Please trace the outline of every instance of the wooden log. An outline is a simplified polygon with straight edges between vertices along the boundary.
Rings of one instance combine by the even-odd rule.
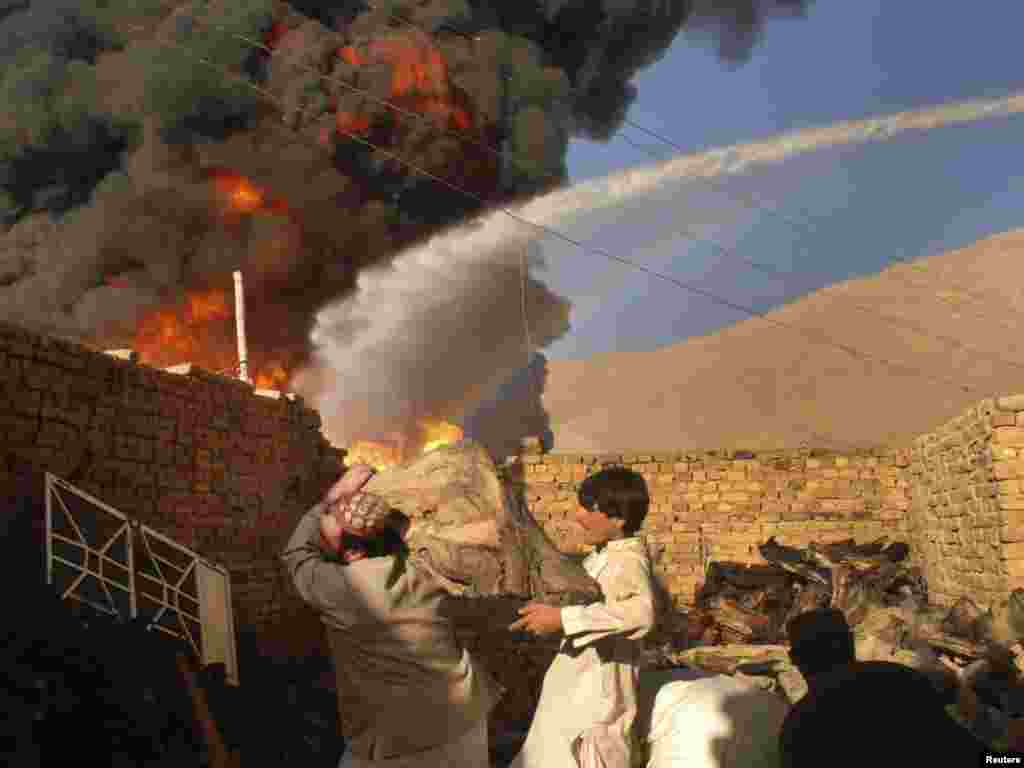
[[[718,626],[747,641],[765,639],[771,636],[775,627],[775,623],[772,617],[744,609],[728,598],[719,596],[711,599],[707,609]]]
[[[798,589],[795,593],[791,606],[783,622],[785,622],[802,613],[812,610],[829,606],[831,599],[831,591],[816,581],[812,583],[799,585]]]
[[[772,565],[749,565],[737,563],[714,561],[709,566],[705,585],[714,588],[720,589],[723,583],[744,590],[783,586],[788,588],[791,582],[791,577]]]
[[[831,588],[828,569],[809,562],[801,550],[778,544],[772,536],[765,544],[759,545],[758,549],[762,557],[769,562],[808,581],[814,581]]]
[[[772,663],[782,665],[789,665],[788,647],[780,644],[729,644],[714,646],[704,646],[688,649],[674,656],[674,661],[685,666],[719,674],[732,674],[742,665]]]
[[[942,630],[948,634],[972,641],[977,641],[987,639],[990,633],[990,615],[969,598],[963,597],[956,602],[942,622]]]
[[[939,627],[929,624],[921,624],[916,631],[920,638],[933,647],[953,656],[970,659],[977,659],[986,655],[986,646],[948,634]]]

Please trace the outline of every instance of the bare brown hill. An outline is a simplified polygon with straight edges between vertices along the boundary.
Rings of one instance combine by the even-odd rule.
[[[549,360],[543,403],[550,416],[555,452],[709,449],[765,449],[801,446],[843,448],[901,444],[940,425],[982,398],[1024,390],[1024,229],[984,239],[967,247],[891,267],[876,275],[832,285],[759,317],[740,322],[719,332],[649,352],[603,354],[585,360]],[[825,338],[852,349],[846,351],[824,342]]]

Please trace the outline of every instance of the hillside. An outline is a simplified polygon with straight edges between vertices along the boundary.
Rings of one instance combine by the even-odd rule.
[[[809,445],[836,448],[901,443],[958,415],[966,406],[986,397],[1024,390],[1024,229],[987,238],[967,247],[892,267],[876,275],[832,285],[758,318],[749,319],[712,334],[650,352],[604,354],[583,360],[549,360],[542,404],[549,414],[556,452],[735,448],[764,449]],[[806,332],[815,332],[864,355],[808,340]]]

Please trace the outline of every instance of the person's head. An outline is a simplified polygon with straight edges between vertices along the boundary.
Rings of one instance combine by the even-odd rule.
[[[834,608],[821,608],[801,613],[790,620],[787,625],[787,634],[790,644],[790,657],[793,663],[807,680],[841,666],[855,662],[855,647],[853,634],[843,613]]]
[[[879,765],[892,766],[908,764],[956,766],[979,765],[978,758],[986,745],[950,717],[942,698],[927,678],[916,670],[896,662],[869,661],[850,663],[822,675],[805,699],[793,708],[780,736],[784,764],[788,768],[821,766],[823,754],[841,765]]]
[[[326,514],[321,517],[321,537],[329,551],[333,553],[345,565],[367,558],[399,554],[405,547],[404,536],[408,528],[408,520],[398,513],[395,517],[394,525],[374,530],[366,534],[357,534],[340,526],[334,514]]]
[[[324,513],[321,519],[321,537],[326,546],[346,564],[370,557],[398,554],[404,546],[404,539],[409,527],[409,520],[405,515],[391,508],[383,498],[362,490],[375,473],[374,468],[364,464],[355,464],[336,482],[324,497]]]
[[[639,531],[646,516],[649,505],[649,496],[646,483],[641,475],[624,467],[609,467],[601,470],[583,480],[577,493],[578,505],[575,516],[577,523],[583,528],[585,541],[589,544],[599,545],[611,540],[634,535]]]

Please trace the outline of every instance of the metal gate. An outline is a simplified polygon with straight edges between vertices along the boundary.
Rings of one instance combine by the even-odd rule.
[[[46,476],[46,559],[47,583],[58,588],[61,598],[82,602],[101,612],[126,619],[142,618],[151,630],[160,631],[187,642],[204,664],[224,663],[228,682],[237,686],[239,682],[230,579],[227,570],[151,528],[127,517],[116,509],[48,472]]]

